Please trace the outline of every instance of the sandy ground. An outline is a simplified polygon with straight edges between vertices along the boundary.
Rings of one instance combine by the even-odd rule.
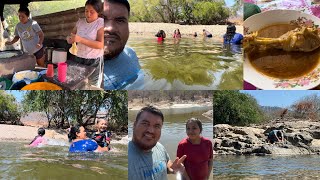
[[[172,37],[173,33],[175,29],[179,29],[182,35],[182,37],[185,36],[192,36],[196,31],[198,35],[198,37],[202,35],[203,29],[205,29],[212,33],[213,37],[220,37],[224,35],[225,34],[227,25],[181,25],[169,23],[146,23],[136,22],[132,22],[130,23],[129,24],[130,34],[137,35],[145,35],[145,34],[149,35],[153,35],[153,36],[161,29],[165,31],[167,35],[167,37]],[[237,30],[237,32],[243,34],[243,26],[236,26]]]
[[[9,125],[8,125],[0,124],[0,141],[31,141],[37,134],[38,127],[23,126]],[[55,139],[60,139],[67,140],[67,133],[62,131],[60,132],[58,132],[54,130],[47,130],[46,128],[46,132],[45,137]]]

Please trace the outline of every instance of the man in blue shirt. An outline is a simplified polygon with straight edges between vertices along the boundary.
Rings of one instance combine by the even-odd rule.
[[[160,110],[152,106],[146,106],[139,111],[136,117],[133,127],[133,134],[132,141],[129,142],[128,147],[128,180],[167,180],[167,173],[176,173],[178,172],[183,175],[185,174],[185,169],[183,163],[186,157],[186,154],[179,159],[178,157],[172,162],[164,146],[158,142],[160,138],[161,134],[161,130],[163,125],[164,117]]]
[[[235,25],[231,24],[232,25],[228,25],[227,28],[226,34],[223,36],[224,40],[224,44],[235,44],[237,45],[242,44],[243,36],[242,34],[238,33],[236,33],[236,29]]]
[[[134,50],[130,48],[125,46],[129,37],[129,26],[128,22],[130,11],[130,6],[127,0],[105,0],[104,6],[105,26],[105,47],[104,60],[104,89],[110,90],[117,89],[128,89],[128,86],[134,82],[139,81],[141,85],[143,80],[143,76],[140,65],[138,59]]]

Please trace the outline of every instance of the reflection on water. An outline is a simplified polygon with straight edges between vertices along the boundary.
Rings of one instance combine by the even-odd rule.
[[[114,146],[115,150],[114,152],[105,153],[77,154],[79,155],[67,154],[69,146],[46,146],[39,148],[27,148],[22,145],[27,143],[19,142],[0,142],[1,149],[0,150],[0,179],[51,179],[49,178],[58,179],[96,179],[100,178],[104,179],[108,177],[114,179],[127,179],[127,144],[118,144]]]
[[[215,178],[232,179],[260,178],[273,179],[278,179],[285,178],[283,179],[302,178],[300,177],[315,179],[319,179],[320,177],[319,170],[320,172],[320,163],[319,165],[320,157],[318,156],[309,155],[289,156],[220,156],[216,155],[214,158],[214,166],[213,172]]]
[[[135,50],[145,74],[145,80],[144,89],[152,90],[157,89],[163,90],[178,89],[188,90],[223,89],[242,89],[242,58],[241,49],[239,46],[223,47],[222,43],[209,39],[204,40],[201,38],[183,38],[180,40],[175,40],[171,38],[167,38],[164,42],[158,43],[155,38],[151,37],[133,36],[131,35],[127,44]]]

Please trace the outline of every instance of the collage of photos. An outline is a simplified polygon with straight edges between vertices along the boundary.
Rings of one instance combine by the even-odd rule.
[[[148,180],[277,179],[320,179],[320,61],[320,0],[0,0],[0,179],[78,179]]]

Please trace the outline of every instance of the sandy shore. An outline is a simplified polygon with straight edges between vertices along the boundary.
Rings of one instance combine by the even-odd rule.
[[[23,126],[9,125],[8,125],[0,124],[0,141],[31,141],[37,134],[38,127]],[[67,140],[67,133],[62,131],[60,132],[58,132],[54,130],[47,130],[46,128],[46,132],[45,137],[48,138],[56,139]]]
[[[131,34],[140,35],[145,35],[145,34],[149,35],[153,35],[153,36],[161,29],[165,31],[167,35],[167,37],[172,37],[173,33],[175,29],[179,29],[182,35],[182,37],[185,36],[192,36],[196,31],[199,37],[200,36],[202,35],[203,29],[205,29],[212,33],[213,37],[220,37],[224,35],[225,34],[227,25],[183,25],[168,23],[148,23],[134,22],[130,22],[129,25],[130,32]],[[237,30],[237,32],[243,34],[243,26],[236,26]]]

